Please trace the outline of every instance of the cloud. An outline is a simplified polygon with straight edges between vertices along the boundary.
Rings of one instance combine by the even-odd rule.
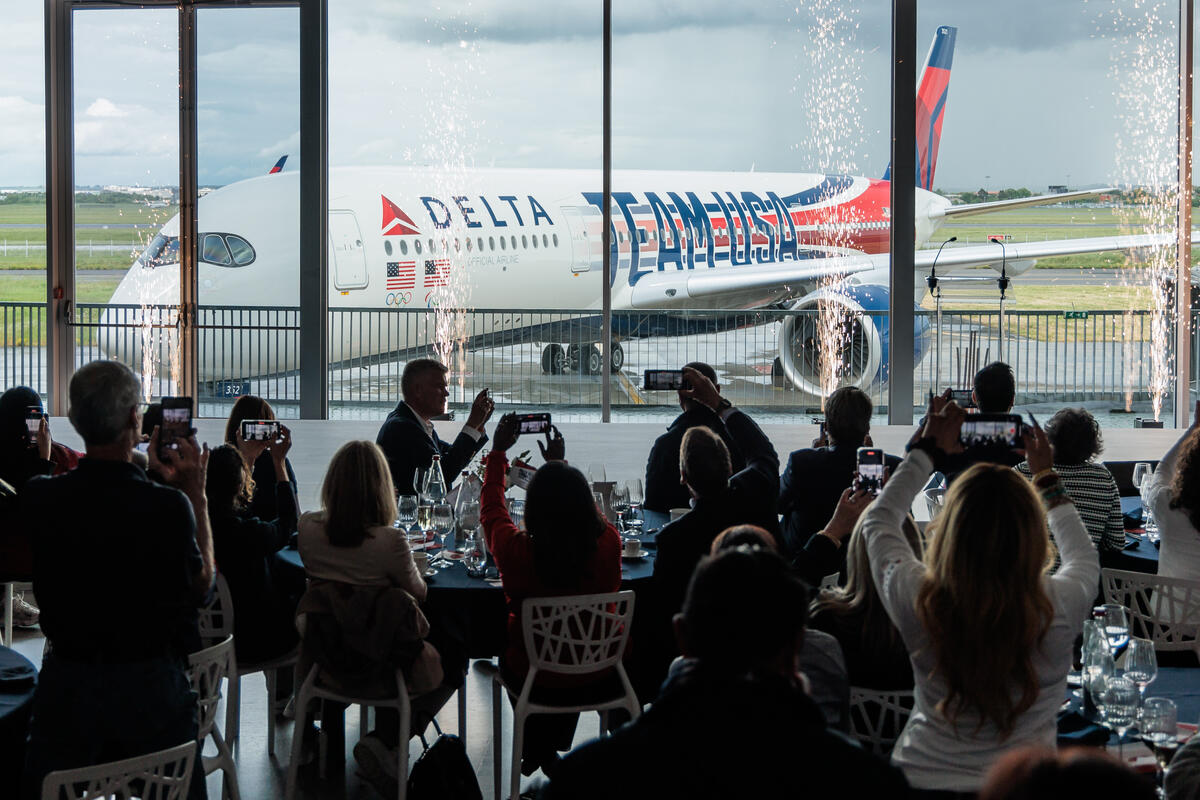
[[[257,154],[259,158],[277,158],[282,155],[287,154],[294,156],[299,153],[300,145],[300,132],[297,130],[280,140],[259,150]]]
[[[98,98],[83,113],[84,117],[101,118],[119,118],[128,116],[130,112],[126,109],[120,108],[106,98]]]

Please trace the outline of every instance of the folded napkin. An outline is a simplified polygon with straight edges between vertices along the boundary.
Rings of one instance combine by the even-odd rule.
[[[1057,722],[1057,738],[1060,744],[1090,745],[1095,746],[1103,745],[1109,740],[1111,733],[1108,728],[1092,722],[1076,711],[1067,711],[1059,714]]]

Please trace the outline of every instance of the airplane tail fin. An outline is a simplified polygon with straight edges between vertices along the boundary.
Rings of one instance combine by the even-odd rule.
[[[932,191],[949,82],[957,29],[949,26],[940,26],[936,33],[920,80],[916,101],[916,186]],[[884,181],[890,179],[891,167],[890,163],[883,177]]]
[[[275,174],[281,172],[285,163],[289,156],[286,154],[281,157],[269,171],[268,174]]]

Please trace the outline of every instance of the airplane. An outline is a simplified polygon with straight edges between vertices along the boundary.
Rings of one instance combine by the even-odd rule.
[[[478,169],[455,175],[417,167],[340,167],[329,170],[329,307],[389,311],[442,307],[496,309],[476,320],[465,346],[480,349],[521,340],[543,342],[542,369],[550,375],[572,370],[595,374],[606,367],[598,342],[601,297],[603,201],[598,170]],[[842,307],[850,320],[841,381],[865,387],[887,381],[888,339],[887,311],[889,298],[890,170],[881,178],[818,174],[643,171],[613,171],[611,274],[614,343],[606,366],[617,372],[625,362],[620,339],[710,331],[723,323],[703,310],[814,309],[822,302]],[[198,295],[202,306],[297,307],[299,300],[299,174],[281,171],[283,158],[269,174],[224,186],[199,199]],[[1140,235],[925,249],[945,220],[1004,209],[1061,202],[1099,193],[1083,191],[957,206],[932,191],[957,30],[938,27],[922,73],[917,97],[916,258],[918,288],[932,265],[944,270],[983,266],[1017,276],[1044,257],[1114,250],[1132,251],[1170,244],[1164,236]],[[236,380],[297,370],[298,353],[268,345],[270,335],[230,326],[206,333],[199,366],[201,381]],[[110,300],[111,307],[178,304],[178,217],[166,224],[129,270]],[[433,325],[395,324],[379,335],[355,337],[349,329],[330,330],[330,363],[407,358],[430,350]],[[791,315],[778,328],[778,366],[791,386],[813,396],[821,395],[815,315]],[[107,354],[138,368],[143,357],[139,336],[105,342]],[[919,317],[914,328],[914,365],[930,347],[929,323]],[[587,310],[550,323],[535,310]],[[101,325],[127,321],[114,308],[106,310]],[[249,366],[237,356],[250,351],[259,354]]]

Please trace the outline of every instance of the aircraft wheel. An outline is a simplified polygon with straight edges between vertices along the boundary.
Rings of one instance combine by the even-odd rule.
[[[544,374],[561,374],[567,366],[567,357],[563,347],[558,344],[550,344],[543,349],[541,362]]]
[[[623,367],[624,361],[624,354],[622,346],[618,343],[613,343],[612,350],[610,357],[610,371],[614,374],[619,373]]]
[[[594,345],[590,345],[587,350],[585,356],[586,360],[582,367],[585,374],[592,375],[600,374],[604,362],[599,349]]]
[[[579,372],[581,363],[581,346],[578,344],[569,344],[566,350],[566,366],[573,372]]]

